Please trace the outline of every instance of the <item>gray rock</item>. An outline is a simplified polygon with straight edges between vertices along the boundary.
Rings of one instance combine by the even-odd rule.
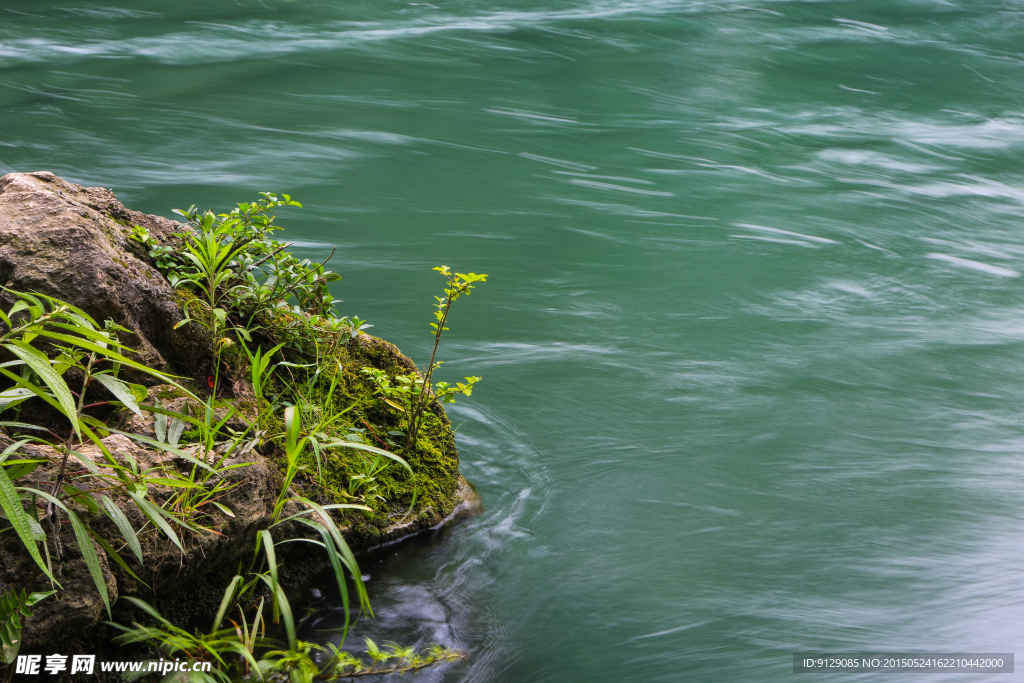
[[[197,325],[174,327],[184,316],[166,279],[150,264],[142,246],[128,237],[132,225],[141,225],[162,242],[174,242],[172,234],[183,227],[171,220],[127,210],[108,189],[84,188],[47,172],[30,173],[13,173],[0,177],[0,286],[19,291],[37,292],[62,299],[86,311],[99,322],[109,318],[134,332],[131,338],[122,339],[139,352],[139,360],[149,366],[190,375],[200,375],[211,357],[209,336]]]

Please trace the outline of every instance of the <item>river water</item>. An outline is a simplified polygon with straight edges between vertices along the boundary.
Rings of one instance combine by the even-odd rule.
[[[304,255],[322,259],[335,244],[342,313],[358,314],[420,363],[427,361],[436,264],[490,274],[489,281],[457,305],[442,351],[444,379],[484,376],[472,398],[453,406],[464,472],[482,493],[487,512],[427,543],[396,551],[367,568],[378,617],[364,632],[410,644],[437,639],[470,652],[470,662],[409,676],[421,681],[789,681],[794,651],[1023,652],[1024,333],[1022,205],[1024,201],[1024,4],[1017,0],[713,1],[649,0],[364,1],[196,0],[0,0],[0,172],[49,170],[83,184],[112,187],[128,207],[161,214],[192,204],[224,208],[264,190],[292,193],[306,208],[279,214]],[[867,680],[870,676],[809,674],[805,680]],[[934,675],[907,680],[964,680]]]

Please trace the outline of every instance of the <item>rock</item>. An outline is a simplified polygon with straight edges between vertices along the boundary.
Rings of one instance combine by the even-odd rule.
[[[135,333],[124,341],[139,352],[139,361],[151,367],[189,375],[200,375],[211,355],[208,337],[198,325],[174,326],[184,317],[165,278],[150,264],[142,246],[128,237],[131,226],[140,225],[161,241],[173,241],[172,233],[183,228],[172,220],[128,210],[107,189],[81,187],[47,172],[8,174],[0,178],[0,286],[19,291],[36,292],[56,297],[81,308],[101,323],[109,318]]]
[[[142,585],[123,569],[110,561],[99,545],[94,543],[112,603],[120,596],[132,595],[153,603],[169,618],[180,620],[209,619],[219,602],[222,590],[233,573],[253,555],[257,531],[268,528],[279,489],[280,475],[273,462],[252,450],[224,462],[224,477],[232,487],[220,500],[234,516],[206,506],[202,522],[215,532],[189,533],[176,528],[185,549],[184,553],[155,531],[128,496],[118,492],[106,492],[137,530],[147,527],[140,537],[145,563],[139,566],[112,521],[102,512],[90,514],[82,505],[71,505],[86,523],[121,553],[121,557],[148,586]],[[58,564],[58,579],[64,591],[35,605],[24,630],[22,653],[51,653],[73,649],[76,642],[94,642],[92,636],[108,616],[69,525],[61,524],[59,531],[63,559]],[[448,516],[430,513],[393,523],[369,541],[342,528],[351,547],[357,551],[391,544],[475,513],[481,509],[480,498],[460,476],[458,504]],[[28,587],[35,575],[33,590],[46,590],[48,584],[13,532],[0,534],[0,592]],[[102,440],[108,450],[122,465],[133,459],[140,472],[166,466],[187,475],[190,464],[176,456],[144,448],[124,436],[114,434]],[[48,491],[61,457],[54,447],[24,446],[25,456],[52,460],[17,482]],[[112,473],[98,447],[90,444],[77,450],[98,466],[101,474]],[[150,484],[149,496],[157,505],[165,502],[178,491]],[[293,537],[304,529],[296,526],[283,532]],[[304,544],[289,544],[277,551],[286,553]],[[282,517],[301,510],[292,502]],[[91,486],[79,485],[83,488],[101,488],[101,479]],[[6,437],[0,437],[0,448],[11,443]],[[182,449],[196,457],[196,446]],[[115,605],[115,619],[128,624],[125,617],[119,619]]]
[[[111,544],[148,587],[142,585],[121,568],[109,561],[99,544],[95,544],[112,602],[122,595],[134,595],[153,602],[155,594],[164,598],[191,591],[204,577],[228,567],[233,568],[252,555],[257,530],[268,527],[280,477],[273,463],[251,450],[222,464],[245,466],[225,470],[224,479],[232,487],[219,501],[232,511],[232,517],[209,505],[201,521],[215,528],[217,533],[189,533],[177,528],[185,553],[154,531],[151,522],[140,537],[145,563],[140,566],[126,547],[116,526],[103,512],[90,514],[82,505],[71,505],[87,524]],[[63,592],[36,605],[24,631],[23,652],[60,651],[94,630],[108,616],[69,525],[61,524],[58,532],[64,560],[55,563]],[[118,462],[125,464],[134,459],[140,472],[166,466],[187,475],[191,465],[177,456],[144,448],[125,437],[114,434],[103,439],[103,443]],[[0,591],[26,587],[38,570],[14,533],[0,533]],[[53,447],[28,445],[23,448],[27,456],[52,460],[18,482],[48,491],[61,456]],[[147,526],[147,521],[135,504],[123,491],[105,492],[124,513],[136,531]],[[113,473],[99,449],[90,443],[77,449],[82,457],[96,464],[101,475]],[[181,490],[150,485],[150,498],[159,505]],[[35,590],[44,590],[48,580],[39,574],[35,581]],[[96,479],[92,485],[78,484],[83,489],[104,487],[103,480]],[[195,456],[197,447],[182,449]]]
[[[109,318],[133,332],[124,342],[139,352],[139,362],[179,375],[202,378],[212,355],[210,337],[198,323],[174,328],[184,317],[176,293],[149,260],[142,246],[128,237],[136,224],[167,245],[183,227],[171,220],[127,210],[108,189],[79,187],[47,172],[9,174],[0,178],[0,285],[16,291],[40,292],[80,307],[100,323]],[[94,542],[109,597],[138,596],[153,603],[173,622],[188,625],[211,618],[232,575],[254,554],[257,531],[268,528],[282,482],[274,447],[254,440],[221,466],[238,465],[221,473],[229,489],[219,499],[234,515],[202,506],[204,531],[180,533],[183,551],[157,532],[126,493],[102,478],[71,479],[79,489],[102,489],[140,534],[144,560],[139,564],[109,517],[65,498],[87,525],[117,551],[143,584],[115,562]],[[435,402],[426,412],[421,437],[409,457],[413,478],[396,466],[377,475],[381,503],[372,514],[357,513],[337,520],[354,551],[392,543],[479,510],[480,500],[460,475],[453,432],[441,406]],[[62,549],[61,561],[55,563],[63,592],[36,605],[24,631],[23,653],[76,652],[82,643],[94,645],[108,615],[65,515],[62,523],[47,532],[51,555]],[[380,400],[375,386],[360,370],[369,365],[397,375],[416,371],[415,365],[394,346],[365,334],[337,346],[326,361],[338,382],[309,397],[312,410],[357,416],[371,443],[379,444],[399,424],[399,414]],[[47,590],[47,583],[17,536],[0,520],[0,593],[13,589]],[[290,491],[324,503],[347,501],[345,488],[355,471],[350,456],[333,453],[324,459],[322,476],[299,475]],[[186,459],[147,447],[114,432],[101,441],[115,460],[140,472],[163,468],[187,475],[192,466]],[[232,378],[231,396],[213,401],[217,422],[232,408],[237,412],[226,425],[240,434],[254,421],[254,393],[241,374]],[[47,460],[15,483],[50,492],[63,454],[53,447],[29,443],[18,455]],[[150,405],[158,398],[167,409],[199,416],[201,409],[178,388],[148,379]],[[154,438],[154,416],[147,410],[141,417],[127,412],[113,418],[123,431]],[[101,475],[114,472],[99,447],[91,444],[76,447],[82,459],[96,464]],[[165,504],[182,490],[149,483],[146,497],[159,505]],[[130,623],[125,601],[114,605],[114,621]],[[273,533],[312,533],[294,522]],[[199,456],[199,445],[184,442],[180,450],[193,457]],[[279,557],[307,544],[289,543],[279,547]],[[12,442],[0,432],[0,451]]]

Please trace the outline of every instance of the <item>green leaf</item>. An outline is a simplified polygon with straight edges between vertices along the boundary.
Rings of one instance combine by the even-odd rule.
[[[13,387],[0,393],[0,411],[15,407],[16,406],[34,395],[30,390],[20,387]]]
[[[188,489],[203,488],[203,486],[183,478],[173,478],[151,477],[147,477],[146,482],[161,486]]]
[[[46,597],[53,595],[55,591],[37,592],[26,595],[26,591],[23,588],[20,592],[12,590],[0,595],[0,662],[10,664],[14,662],[20,648],[21,640],[22,625],[19,615],[26,618],[31,616],[30,607]]]
[[[98,419],[88,415],[80,415],[80,423],[84,425],[89,425],[97,430],[101,437],[105,438],[109,433],[106,423]]]
[[[217,507],[222,512],[230,517],[235,518],[236,516],[234,512],[228,507],[216,501],[210,501],[213,505]]]
[[[296,646],[296,635],[294,619],[288,599],[280,585],[272,582],[269,576],[263,575],[259,576],[271,589],[274,600],[274,604],[278,606],[284,623],[287,637],[288,648],[294,650]]]
[[[100,498],[105,511],[117,527],[122,537],[130,548],[140,564],[143,564],[143,555],[141,545],[137,535],[134,529],[124,513],[114,502],[104,495]]]
[[[65,508],[71,522],[81,551],[93,580],[99,591],[109,616],[112,617],[109,596],[97,553],[93,545],[92,538],[87,527],[72,510]]]
[[[384,402],[390,406],[402,412],[405,412],[405,408],[394,401],[387,398],[383,398]]]
[[[186,422],[178,418],[174,418],[171,422],[166,437],[167,443],[173,446],[177,446],[180,440],[180,438],[186,427]]]
[[[49,461],[45,459],[20,459],[16,460],[4,460],[3,465],[8,477],[13,481],[25,476],[35,470],[39,465]]]
[[[91,377],[101,384],[111,392],[123,405],[141,418],[143,416],[138,404],[135,396],[128,384],[108,374],[98,374]]]
[[[163,380],[168,381],[173,376],[148,367],[130,359],[121,354],[102,347],[83,339],[44,329],[39,332],[40,336],[44,336],[68,343],[86,350],[95,352],[104,357]]]
[[[26,438],[15,442],[7,446],[0,455],[0,463],[5,462],[8,457],[15,453],[25,445],[34,439]]]
[[[74,399],[65,381],[52,367],[48,358],[38,350],[19,340],[12,340],[2,346],[25,362],[40,378],[47,386],[60,406],[62,413],[71,421],[76,434],[80,432],[78,422],[76,418],[77,410]]]
[[[183,554],[185,553],[184,549],[177,535],[165,520],[163,515],[168,514],[157,506],[143,497],[132,491],[128,491],[129,495],[134,499],[141,512],[151,521],[180,549]]]
[[[313,522],[302,520],[308,523],[322,526],[328,530],[341,560],[349,570],[354,580],[361,606],[372,616],[372,610],[370,606],[365,586],[362,581],[361,574],[355,557],[334,521],[330,516],[326,508],[306,498],[297,496],[293,499],[317,511],[321,517],[321,521]]]
[[[101,546],[107,554],[111,558],[137,581],[148,588],[150,586],[139,577],[134,572],[126,563],[111,545],[105,539],[90,528],[89,530],[93,537]]]
[[[71,485],[65,485],[64,489],[67,495],[77,503],[86,507],[90,513],[96,513],[99,509],[91,495],[79,488]]]
[[[19,494],[4,471],[0,476],[0,507],[34,560],[47,577],[56,585],[60,585],[55,579],[43,559],[36,544],[37,542],[30,520],[34,521],[24,510]]]
[[[40,592],[34,592],[28,595],[27,599],[25,601],[25,605],[29,607],[33,606],[40,601],[45,598],[55,594],[57,591],[52,591]]]
[[[258,534],[258,539],[262,544],[267,557],[270,575],[272,582],[271,588],[272,592],[276,590],[278,586],[276,554],[273,539],[269,531],[265,530],[261,530]],[[275,600],[274,607],[274,620],[276,621],[278,617],[278,606]]]
[[[168,421],[166,413],[160,412],[154,412],[154,432],[157,440],[161,442],[166,442]],[[155,405],[161,409],[163,407],[158,398]]]
[[[347,441],[335,441],[323,444],[324,447],[331,447],[350,448],[370,452],[381,456],[386,457],[399,463],[411,474],[413,474],[411,467],[405,459],[391,452],[366,444],[345,440]]]
[[[154,608],[143,600],[130,596],[123,596],[123,599],[128,601],[151,616],[165,625],[173,629],[173,625]]]
[[[38,431],[47,431],[45,428],[40,426],[26,423],[13,421],[0,421],[0,427],[12,427],[16,429],[28,429]]]
[[[148,389],[146,386],[138,384],[129,384],[130,389],[137,402],[141,402],[147,400],[148,396]]]
[[[212,627],[211,632],[217,631],[222,623],[227,612],[233,602],[234,595],[236,587],[242,582],[242,577],[236,574],[225,591]]]

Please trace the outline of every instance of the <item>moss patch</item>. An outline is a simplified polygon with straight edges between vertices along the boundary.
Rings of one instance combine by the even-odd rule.
[[[446,516],[455,508],[458,483],[458,453],[450,424],[440,405],[435,403],[426,411],[417,444],[406,458],[413,471],[412,477],[400,464],[389,461],[386,467],[374,476],[375,494],[381,498],[368,502],[374,512],[351,511],[344,515],[344,522],[361,541],[372,543],[385,527],[406,516],[410,519],[430,513]],[[363,431],[363,442],[397,453],[404,444],[404,436],[388,432],[405,432],[408,426],[405,415],[386,404],[377,393],[376,385],[360,371],[364,367],[375,367],[392,375],[408,373],[416,367],[392,345],[376,338],[364,335],[334,350],[333,354],[321,360],[320,378],[308,397],[308,410],[320,411],[320,417],[344,412],[340,423]],[[301,494],[323,503],[354,502],[346,494],[360,475],[365,474],[375,456],[352,448],[323,454],[317,471],[317,459],[311,448],[302,456],[306,471],[294,483]],[[273,381],[273,391],[283,394],[290,392],[293,378],[279,371]],[[337,378],[334,392],[328,396],[331,384]],[[319,417],[314,415],[307,418],[307,423]]]

